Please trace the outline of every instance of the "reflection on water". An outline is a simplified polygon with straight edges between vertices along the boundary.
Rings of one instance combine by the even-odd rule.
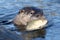
[[[40,29],[42,30],[37,30],[28,32],[24,32],[22,35],[23,39],[25,40],[29,40],[37,38],[45,39],[46,31],[45,29]]]
[[[20,0],[12,0],[14,1],[10,0],[0,0],[0,24],[4,26],[6,29],[12,29],[10,28],[14,29],[14,25],[11,23],[10,23],[17,14],[19,10],[20,9],[25,6],[35,6],[43,9],[44,13],[44,14],[49,22],[50,25],[52,22],[53,25],[49,27],[48,25],[49,28],[46,29],[47,33],[46,31],[46,37],[45,35],[46,38],[44,39],[49,40],[53,40],[51,39],[56,40],[60,40],[59,36],[60,38],[60,31],[59,33],[60,27],[59,28],[60,24],[60,1],[58,0],[24,0],[26,1]],[[35,40],[37,39],[40,40],[40,38],[36,38]],[[5,23],[9,23],[10,24],[5,24]],[[6,21],[3,23],[1,22]],[[19,33],[17,32],[16,32],[17,34]],[[11,20],[11,21],[10,22],[10,20]],[[3,25],[3,24],[4,24],[5,25]]]

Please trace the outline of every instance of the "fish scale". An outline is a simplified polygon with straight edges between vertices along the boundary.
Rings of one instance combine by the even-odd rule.
[[[44,28],[47,22],[47,20],[43,20],[39,19],[41,20],[34,20],[28,23],[28,24],[26,28],[27,31],[35,30]]]

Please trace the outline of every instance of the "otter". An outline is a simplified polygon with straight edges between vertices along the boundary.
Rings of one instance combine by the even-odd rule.
[[[39,8],[35,7],[25,7],[20,10],[19,11],[19,12],[16,16],[13,21],[14,24],[18,30],[18,31],[22,32],[26,32],[26,34],[21,35],[25,37],[25,39],[23,40],[30,40],[31,38],[42,37],[40,38],[45,38],[46,31],[44,27],[41,29],[34,30],[28,31],[27,32],[26,27],[27,23],[33,20],[41,19],[42,17],[43,20],[47,20],[46,19],[43,13],[43,10]]]

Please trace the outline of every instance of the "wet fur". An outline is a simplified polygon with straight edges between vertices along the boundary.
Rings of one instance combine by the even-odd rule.
[[[14,20],[14,24],[17,27],[18,31],[20,31],[20,32],[25,32],[26,31],[25,28],[26,28],[26,25],[25,24],[23,24],[25,21],[24,20],[22,24],[20,20],[23,20],[23,19],[18,19],[21,18],[21,15],[20,14],[26,12],[28,13],[26,15],[30,15],[30,12],[34,11],[31,17],[33,21],[33,18],[32,17],[35,17],[35,16],[38,17],[39,16],[41,18],[42,16],[44,16],[42,9],[36,8],[36,7],[25,7],[23,8],[19,11],[18,15],[16,16]],[[34,30],[34,31],[28,31],[28,32],[26,32],[26,34],[22,34],[23,37],[24,37],[24,40],[31,40],[32,38],[41,37],[41,38],[45,38],[46,31],[45,28],[42,29]],[[30,19],[28,20],[29,23]],[[19,18],[16,17],[19,16]],[[23,17],[24,15],[22,15]],[[28,17],[28,16],[25,16]],[[38,19],[40,19],[38,18]],[[20,22],[18,23],[18,22]],[[36,15],[37,15],[37,16]],[[26,22],[27,23],[27,22]]]

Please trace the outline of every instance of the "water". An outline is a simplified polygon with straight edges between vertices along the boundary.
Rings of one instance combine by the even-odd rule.
[[[46,29],[47,33],[46,34],[46,38],[44,39],[49,40],[60,40],[59,36],[60,38],[60,26],[59,28],[60,24],[60,0],[0,0],[0,22],[5,21],[7,21],[7,23],[11,20],[12,22],[13,19],[17,14],[20,9],[26,6],[33,6],[38,7],[43,9],[44,13],[44,14],[49,22],[49,24],[51,24],[53,25]],[[10,29],[14,27],[14,25],[12,23],[10,24],[3,25],[6,29]],[[34,39],[37,40],[35,39],[40,40],[39,38]],[[4,24],[2,23],[0,23],[0,24]],[[18,32],[17,31],[17,33],[18,33]]]

